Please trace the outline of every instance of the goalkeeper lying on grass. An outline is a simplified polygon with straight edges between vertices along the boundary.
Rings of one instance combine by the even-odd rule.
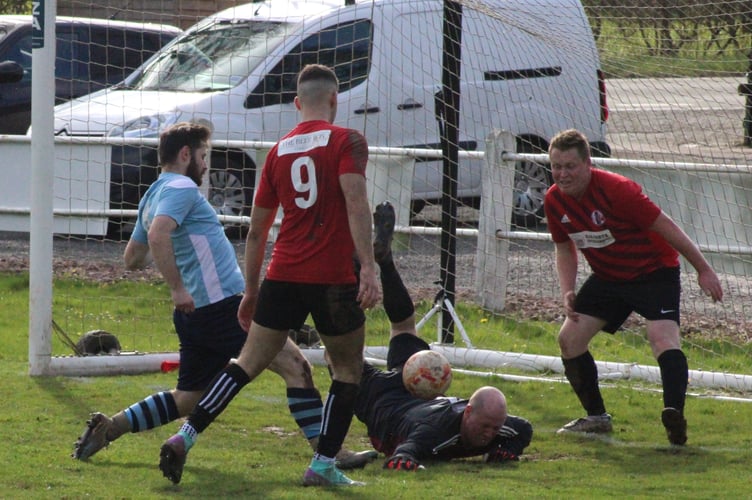
[[[499,462],[517,460],[532,439],[532,425],[525,419],[507,414],[506,400],[502,392],[494,387],[486,386],[476,390],[469,400],[452,397],[441,397],[426,401],[409,394],[403,383],[401,367],[413,353],[431,348],[426,342],[417,337],[413,302],[389,253],[388,257],[379,260],[385,311],[391,322],[391,332],[387,358],[387,372],[365,363],[355,414],[367,427],[370,439],[375,448],[387,456],[384,468],[395,470],[414,470],[422,468],[424,462],[482,455],[485,462]]]

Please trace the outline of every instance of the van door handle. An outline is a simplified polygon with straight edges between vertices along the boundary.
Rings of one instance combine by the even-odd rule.
[[[399,110],[403,110],[418,109],[423,107],[423,105],[415,100],[409,99],[402,103],[397,105],[397,109]]]
[[[377,106],[368,106],[364,105],[354,110],[354,114],[360,115],[361,114],[365,114],[376,113],[380,111],[380,108]]]

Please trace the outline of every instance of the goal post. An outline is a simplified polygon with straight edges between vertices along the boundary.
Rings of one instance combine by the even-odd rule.
[[[31,140],[31,171],[30,194],[32,216],[30,220],[30,262],[29,305],[30,315],[29,370],[31,375],[47,374],[51,353],[52,319],[52,268],[53,250],[52,239],[54,163],[53,109],[55,96],[55,32],[56,0],[34,2],[32,49],[32,69],[34,76],[32,83],[32,123],[34,130]]]
[[[656,23],[657,3],[628,1],[612,7],[588,0],[461,0],[463,29],[461,57],[457,195],[455,267],[456,305],[476,308],[487,322],[463,323],[476,350],[458,351],[454,363],[488,370],[554,371],[558,350],[550,335],[491,331],[492,318],[557,326],[562,318],[552,245],[542,214],[542,197],[551,182],[546,153],[551,134],[567,127],[587,128],[597,144],[595,166],[632,176],[698,242],[720,276],[727,298],[716,305],[701,294],[692,267],[682,264],[682,343],[688,349],[693,383],[711,383],[724,390],[747,392],[752,331],[752,211],[752,164],[742,136],[746,102],[736,91],[751,63],[745,48],[752,46],[752,8],[744,2],[668,5],[670,31]],[[386,1],[357,1],[326,21],[307,22],[283,36],[272,32],[274,50],[251,72],[241,58],[221,59],[261,31],[246,30],[244,39],[210,33],[189,39],[218,69],[186,77],[179,85],[203,85],[179,96],[160,90],[160,102],[145,102],[160,73],[137,89],[121,87],[104,108],[97,99],[79,98],[77,119],[66,122],[69,141],[87,142],[83,159],[101,175],[84,196],[61,195],[57,186],[73,186],[72,173],[55,173],[53,165],[68,160],[55,144],[53,81],[54,43],[34,48],[34,114],[29,155],[32,159],[28,207],[0,207],[0,217],[29,211],[29,374],[34,375],[104,375],[159,370],[163,361],[174,361],[177,343],[172,330],[170,300],[145,299],[135,287],[109,298],[103,288],[107,283],[159,282],[159,275],[126,273],[120,262],[124,243],[109,235],[59,230],[54,223],[60,215],[95,220],[133,217],[133,198],[115,208],[110,198],[101,206],[75,204],[93,193],[142,192],[151,180],[119,180],[126,172],[144,174],[156,164],[130,140],[153,141],[161,127],[176,120],[207,119],[214,127],[207,195],[227,223],[246,224],[253,188],[264,154],[258,149],[275,141],[298,119],[288,83],[295,80],[290,64],[318,57],[335,66],[344,84],[338,111],[342,124],[361,130],[369,139],[369,200],[372,205],[388,199],[398,208],[396,257],[416,301],[432,302],[441,273],[442,180],[440,166],[443,161],[436,110],[441,107],[441,0],[423,3],[434,15],[416,19],[409,9],[415,2],[390,2],[406,10],[396,15],[383,15]],[[642,320],[632,317],[616,336],[600,336],[593,357],[622,374],[655,376]],[[122,355],[76,357],[53,336],[52,318],[73,334],[95,329],[111,330],[123,343]],[[140,3],[66,1],[66,14],[87,16],[96,7],[117,9],[119,19],[175,23],[186,28],[210,12],[162,12],[147,20]],[[104,284],[101,295],[79,298],[72,287],[54,285],[54,278],[74,276]],[[45,40],[52,39],[56,2],[42,2]],[[498,355],[488,353],[481,338],[492,336],[503,345]],[[254,3],[259,18],[282,2]],[[279,85],[277,96],[258,94],[261,83]],[[243,23],[206,23],[205,27],[236,29]],[[332,40],[345,45],[342,51],[320,45]],[[550,16],[552,1],[561,3],[560,15]],[[203,67],[196,64],[169,68],[182,71]],[[72,257],[64,253],[74,247],[85,254]],[[0,148],[20,139],[1,137]],[[198,51],[175,53],[174,62]],[[590,272],[581,262],[580,281]],[[245,74],[231,74],[243,65]]]

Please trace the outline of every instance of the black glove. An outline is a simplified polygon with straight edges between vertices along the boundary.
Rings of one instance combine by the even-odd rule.
[[[498,463],[512,461],[519,461],[519,456],[514,452],[500,445],[495,447],[483,456],[483,461],[486,463]]]
[[[384,464],[383,468],[392,470],[413,471],[425,468],[409,455],[397,454],[389,458]]]

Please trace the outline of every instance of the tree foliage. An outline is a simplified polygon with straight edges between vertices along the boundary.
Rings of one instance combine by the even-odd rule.
[[[31,14],[31,0],[0,0],[0,14]]]
[[[637,33],[650,54],[669,57],[676,56],[683,46],[695,42],[700,39],[707,39],[705,51],[715,51],[718,55],[729,50],[746,50],[746,38],[752,31],[752,2],[746,1],[700,2],[693,0],[583,0],[583,4],[590,20],[596,39],[599,35],[602,23],[607,20],[617,24],[625,35]]]

